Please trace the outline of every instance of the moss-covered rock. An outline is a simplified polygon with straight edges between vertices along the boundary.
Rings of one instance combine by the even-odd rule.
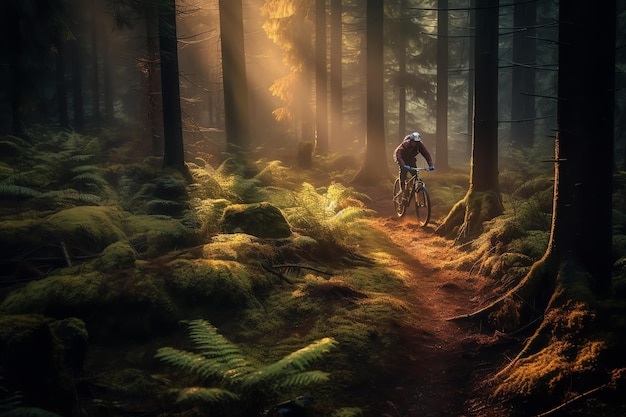
[[[194,246],[200,243],[199,234],[197,230],[186,226],[178,220],[167,216],[154,216],[142,215],[128,217],[124,225],[129,241],[133,248],[145,257],[150,258],[156,257],[164,254],[172,250]]]
[[[252,278],[243,265],[235,261],[203,260],[177,260],[172,265],[172,277],[167,282],[167,288],[175,301],[186,308],[194,308],[201,307],[208,311],[238,309],[257,303],[253,290],[253,283]]]
[[[48,229],[49,234],[60,241],[64,241],[70,248],[79,247],[86,251],[99,252],[112,243],[124,239],[125,235],[121,228],[124,213],[116,207],[100,206],[80,206],[61,211],[49,217],[43,227]]]
[[[108,339],[120,337],[134,337],[139,338],[152,334],[155,330],[175,326],[181,316],[164,289],[163,281],[155,278],[146,271],[138,269],[130,273],[117,273],[112,277],[97,271],[80,275],[62,275],[31,282],[27,285],[10,293],[0,305],[0,312],[8,314],[26,314],[33,313],[61,319],[72,317],[77,317],[85,321],[88,330],[93,339]]]
[[[119,241],[108,246],[102,253],[100,257],[96,262],[98,269],[105,272],[121,269],[130,268],[134,266],[136,258],[136,255],[133,247],[126,242]]]
[[[242,232],[263,238],[285,238],[291,236],[291,229],[289,224],[280,209],[271,204],[266,202],[251,204],[243,204],[231,205],[225,209],[220,222],[222,230],[227,233],[233,233]]]

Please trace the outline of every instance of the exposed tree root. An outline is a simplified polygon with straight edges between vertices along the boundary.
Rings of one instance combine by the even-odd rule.
[[[478,310],[468,314],[453,317],[448,319],[450,321],[457,321],[468,320],[472,321],[485,319],[497,315],[503,308],[505,303],[511,302],[518,304],[520,309],[528,311],[528,313],[519,312],[520,317],[542,315],[544,311],[539,311],[536,305],[527,301],[527,299],[534,298],[539,294],[545,301],[539,300],[540,308],[546,307],[544,304],[551,295],[541,296],[542,294],[553,291],[555,278],[550,272],[551,260],[547,255],[542,259],[536,262],[526,276],[512,289],[486,306]],[[537,320],[534,317],[532,321]]]
[[[499,194],[495,192],[478,192],[470,189],[464,198],[455,204],[447,216],[434,232],[438,235],[449,238],[454,239],[455,243],[463,243],[482,232],[482,224],[486,221],[490,220],[501,214],[504,210],[502,204]]]
[[[573,398],[568,400],[561,404],[545,412],[536,415],[533,417],[545,417],[550,415],[575,402],[579,400],[587,397],[593,394],[610,386],[610,383],[607,383],[592,389],[581,394]]]

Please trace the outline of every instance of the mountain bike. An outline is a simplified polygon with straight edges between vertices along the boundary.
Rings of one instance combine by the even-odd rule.
[[[417,220],[421,227],[426,227],[430,219],[431,213],[430,197],[424,181],[420,176],[418,172],[429,169],[425,168],[412,168],[407,175],[404,188],[405,192],[402,192],[399,175],[395,180],[393,187],[393,202],[396,214],[400,217],[404,216],[411,201],[414,201]]]

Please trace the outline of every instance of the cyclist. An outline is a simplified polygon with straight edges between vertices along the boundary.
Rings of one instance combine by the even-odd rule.
[[[404,185],[408,171],[412,168],[416,168],[416,159],[418,154],[422,155],[428,164],[430,172],[435,169],[431,156],[428,150],[421,140],[421,136],[418,132],[414,132],[405,136],[403,140],[394,151],[394,159],[399,167],[399,175],[401,187],[404,195]]]

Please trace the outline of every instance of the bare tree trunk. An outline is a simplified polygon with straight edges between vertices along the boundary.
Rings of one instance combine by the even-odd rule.
[[[163,161],[164,167],[173,168],[183,173],[187,173],[184,161],[184,152],[182,128],[177,45],[175,0],[168,0],[161,3],[159,7],[159,36],[161,67],[161,79],[164,127],[164,146]]]
[[[331,121],[330,141],[339,141],[342,135],[342,105],[343,97],[342,74],[342,48],[343,42],[342,37],[343,33],[342,26],[342,0],[331,0],[331,23],[330,21],[331,33],[330,62],[331,71],[330,76]]]
[[[498,0],[476,0],[476,40],[475,59],[476,67],[474,119],[472,137],[472,157],[470,165],[470,186],[465,198],[456,204],[438,228],[437,233],[444,236],[451,237],[464,241],[482,232],[483,223],[501,214],[504,210],[499,189],[498,175],[498,24],[499,4]]]
[[[406,105],[407,77],[406,62],[407,50],[406,40],[410,24],[409,20],[404,18],[404,12],[407,6],[407,0],[402,0],[401,5],[401,19],[400,23],[401,27],[400,36],[398,40],[398,78],[400,82],[399,89],[399,108],[398,131],[398,139],[402,140],[407,133],[406,120]]]
[[[611,289],[612,247],[612,211],[614,128],[615,44],[615,2],[608,2],[601,8],[585,9],[583,1],[560,2],[559,23],[559,74],[558,87],[559,103],[557,115],[557,150],[556,159],[560,180],[555,186],[555,209],[551,249],[559,251],[559,260],[574,257],[576,263],[591,274],[589,285],[598,295],[607,295]],[[593,248],[594,255],[590,256],[589,249]],[[581,53],[585,55],[585,60],[580,60]],[[593,80],[593,82],[581,82],[581,80]]]
[[[92,0],[91,9],[92,14],[91,25],[92,23],[91,32],[91,45],[92,63],[91,61],[92,71],[91,85],[92,93],[92,118],[94,123],[98,124],[100,120],[100,95],[99,64],[99,29],[100,31],[99,24],[100,20],[98,6],[98,0]]]
[[[512,120],[511,133],[511,140],[514,147],[522,149],[532,147],[534,143],[535,98],[533,94],[535,89],[535,82],[536,32],[535,28],[536,20],[536,3],[530,2],[519,2],[514,5],[514,26],[516,30],[513,36],[513,49],[512,92],[511,115]]]
[[[449,170],[448,151],[448,50],[448,0],[438,0],[437,45],[437,102],[436,125],[436,157],[435,162],[438,170],[445,172]]]
[[[360,170],[352,181],[363,184],[374,184],[383,180],[387,180],[391,177],[387,163],[388,156],[385,147],[383,88],[383,20],[384,14],[383,3],[379,0],[367,0],[367,9],[366,13],[367,19],[366,29],[367,33],[367,82],[367,134],[364,160]]]
[[[242,0],[219,0],[221,42],[224,92],[225,123],[227,142],[227,150],[233,153],[239,153],[245,151],[249,144],[250,126],[248,89],[245,62]]]
[[[61,128],[66,129],[70,127],[69,118],[67,98],[67,89],[65,77],[65,50],[66,50],[64,41],[58,36],[56,40],[56,84],[57,103],[58,109],[59,124]]]
[[[326,0],[315,0],[315,39],[316,83],[316,149],[318,153],[323,155],[327,154],[329,148],[328,137],[328,92],[326,46]]]

